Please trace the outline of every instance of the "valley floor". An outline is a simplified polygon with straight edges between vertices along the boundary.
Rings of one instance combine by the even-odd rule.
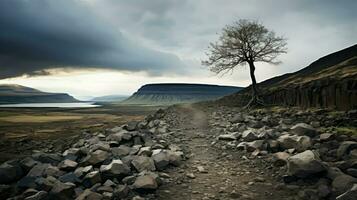
[[[104,106],[92,108],[0,108],[0,163],[15,157],[23,157],[31,154],[33,150],[40,150],[46,152],[59,152],[69,147],[82,136],[83,132],[95,133],[104,131],[107,128],[111,128],[115,126],[124,124],[130,121],[138,121],[143,120],[145,116],[155,111],[161,107],[155,106],[129,106],[113,104],[104,104]]]

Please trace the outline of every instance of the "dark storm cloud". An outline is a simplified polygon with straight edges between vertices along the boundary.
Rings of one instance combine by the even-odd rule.
[[[160,48],[177,53],[184,57],[203,58],[209,42],[217,40],[217,35],[225,25],[242,18],[261,21],[267,27],[288,38],[289,54],[281,56],[284,64],[270,69],[275,69],[275,73],[290,72],[303,67],[314,60],[324,55],[352,45],[356,43],[357,28],[356,24],[357,18],[357,0],[344,0],[340,1],[332,0],[181,0],[135,0],[131,1],[123,0],[94,0],[96,4],[108,19],[114,19],[128,32],[139,38],[144,38]]]
[[[86,1],[74,0],[30,0],[1,0],[0,5],[0,78],[4,78],[18,76],[24,74],[43,74],[45,69],[61,67],[99,67],[103,68],[138,71],[142,70],[158,74],[162,72],[173,71],[180,71],[181,61],[174,55],[157,51],[144,47],[134,40],[130,40],[123,35],[116,27],[114,23],[107,22],[96,15],[88,5]]]

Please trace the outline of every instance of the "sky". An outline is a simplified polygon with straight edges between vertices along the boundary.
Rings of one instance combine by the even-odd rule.
[[[280,56],[281,64],[276,66],[263,63],[257,63],[256,77],[259,82],[281,74],[299,70],[320,57],[357,43],[357,11],[357,1],[353,0],[219,0],[58,0],[0,0],[0,84],[19,84],[50,92],[65,92],[81,99],[104,95],[119,94],[129,95],[137,90],[141,85],[149,83],[159,83],[182,82],[242,86],[249,86],[250,79],[247,67],[237,68],[233,73],[222,76],[211,73],[206,67],[201,65],[201,60],[207,59],[205,53],[210,42],[216,41],[223,27],[241,19],[257,20],[278,35],[288,38],[288,53]]]

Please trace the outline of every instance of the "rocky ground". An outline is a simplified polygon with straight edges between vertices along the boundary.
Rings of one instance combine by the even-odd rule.
[[[68,149],[59,153],[47,153],[39,151],[30,156],[20,160],[12,160],[2,164],[0,170],[0,198],[19,199],[172,199],[224,199],[337,199],[341,200],[357,199],[357,136],[353,134],[357,120],[355,111],[335,113],[323,110],[303,111],[296,109],[264,109],[249,111],[242,111],[236,108],[201,105],[172,106],[166,110],[160,110],[139,123],[133,122],[121,127],[115,127],[95,133],[86,133]],[[352,127],[352,132],[345,131],[335,127]]]

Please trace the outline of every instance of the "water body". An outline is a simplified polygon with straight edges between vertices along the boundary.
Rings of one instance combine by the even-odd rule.
[[[17,108],[32,108],[30,107],[37,108],[88,108],[95,107],[99,107],[102,105],[97,105],[93,103],[95,102],[78,102],[74,103],[29,103],[11,104],[0,104],[0,107]]]

